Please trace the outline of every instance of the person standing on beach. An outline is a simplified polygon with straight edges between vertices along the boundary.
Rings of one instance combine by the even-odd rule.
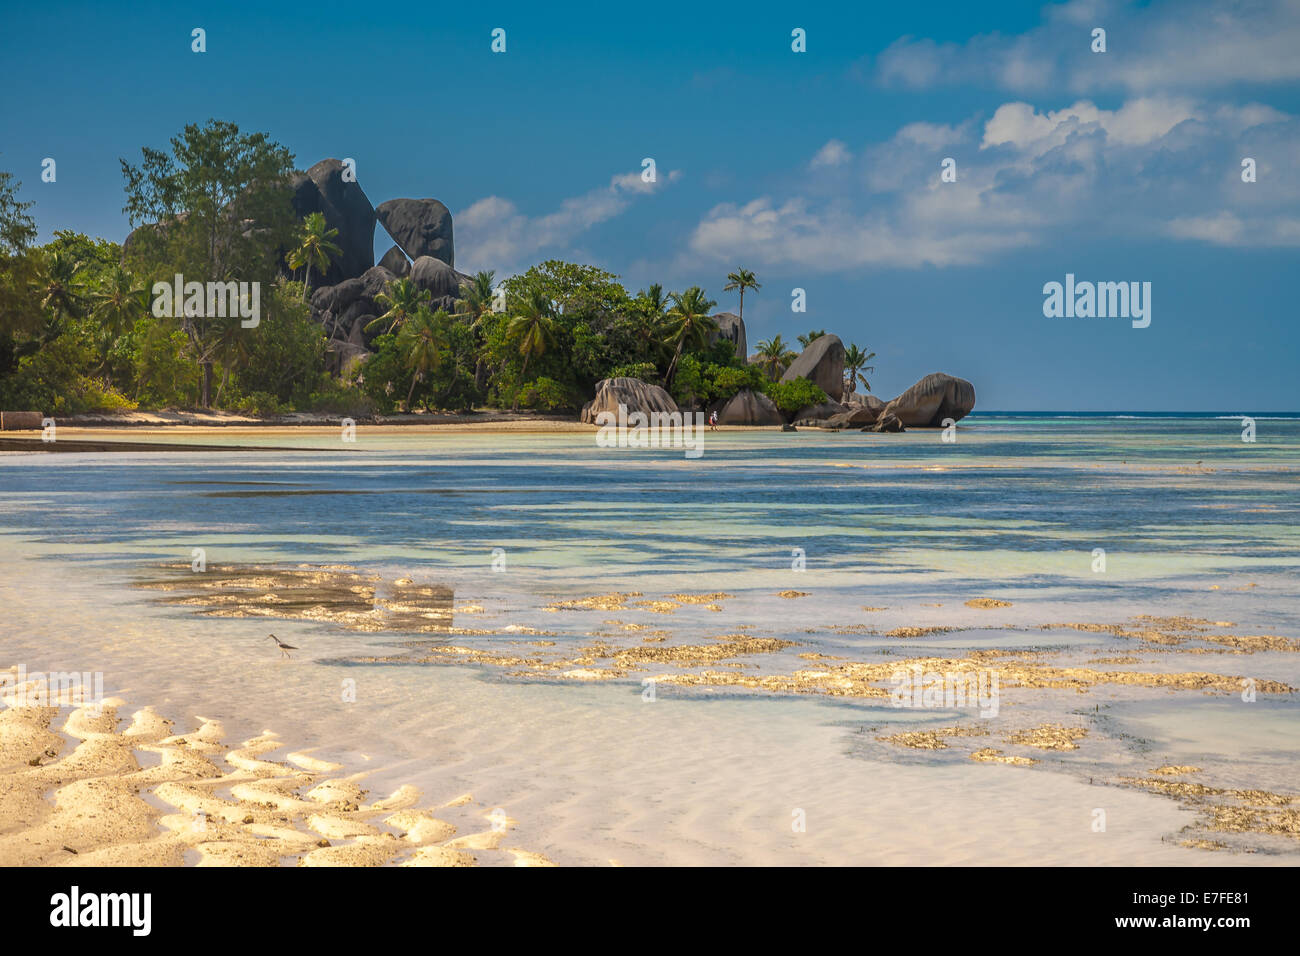
[[[717,430],[716,427],[718,416],[717,410],[715,409],[710,413],[709,420],[710,430]]]

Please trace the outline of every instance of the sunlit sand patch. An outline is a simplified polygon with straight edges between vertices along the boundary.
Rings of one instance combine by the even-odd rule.
[[[1033,765],[1037,763],[1035,759],[1017,755],[1008,755],[999,750],[992,748],[984,748],[970,753],[970,759],[980,762],[987,762],[1023,766]]]
[[[1200,772],[1201,768],[1196,766],[1186,765],[1165,765],[1150,771],[1154,774],[1167,776],[1174,775],[1186,775]]]
[[[1045,724],[1039,727],[1013,733],[1009,738],[1010,742],[1017,745],[1052,750],[1075,750],[1079,747],[1074,741],[1087,737],[1088,729],[1077,727],[1072,728],[1057,724]]]
[[[1198,811],[1202,816],[1194,828],[1216,832],[1271,835],[1300,839],[1300,796],[1259,789],[1219,788],[1191,782],[1146,778],[1120,777],[1117,783],[1164,794],[1178,799],[1185,805]],[[1203,848],[1221,849],[1225,846],[1221,845]]]
[[[653,613],[666,614],[672,614],[680,605],[672,601],[650,600],[642,600],[634,602],[634,606],[640,607]]]
[[[733,598],[733,595],[722,592],[703,594],[693,594],[679,593],[666,595],[664,599],[681,604],[708,605],[716,605],[720,601]]]
[[[99,707],[76,707],[66,714],[61,730],[76,742],[71,751],[53,728],[62,711],[47,707],[15,706],[12,697],[0,716],[0,865],[158,866],[183,864],[191,851],[202,866],[385,865],[397,862],[472,866],[475,857],[451,846],[457,828],[427,811],[408,808],[418,800],[418,791],[407,785],[367,806],[359,776],[326,777],[340,767],[298,750],[279,762],[260,756],[282,745],[268,732],[229,749],[220,743],[220,724],[206,719],[189,734],[172,734],[172,723],[148,708],[136,711],[125,729],[117,712],[124,702],[111,697]],[[158,763],[139,759],[146,753],[160,756]],[[501,854],[514,862],[524,850]]]
[[[545,606],[543,610],[552,612],[564,610],[602,610],[609,611],[626,610],[627,603],[634,598],[639,598],[643,596],[641,592],[613,592],[584,598],[556,601]]]
[[[789,599],[797,598],[805,596],[809,596],[810,592],[804,592],[793,590],[785,590],[778,593],[778,597]]]
[[[955,726],[941,729],[902,732],[886,736],[880,736],[875,739],[897,746],[915,749],[932,750],[949,749],[948,740],[954,738],[987,736],[988,732],[986,728],[975,726]]]
[[[861,609],[865,612],[877,612],[887,610],[889,609],[886,607],[879,607],[863,606]]]
[[[288,567],[256,565],[210,565],[205,572],[194,573],[189,566],[167,566],[173,577],[135,582],[137,587],[166,592],[169,596],[160,599],[162,603],[198,608],[207,616],[239,618],[258,617],[331,623],[348,629],[367,632],[396,631],[440,632],[451,629],[453,614],[453,591],[443,586],[415,584],[408,576],[397,580],[385,588],[381,577],[344,566],[299,565]]]
[[[989,609],[996,608],[1011,607],[1012,603],[1010,602],[987,598],[977,598],[965,601],[965,606],[978,609]]]
[[[886,631],[884,636],[899,638],[914,638],[946,633],[957,630],[955,627],[933,626],[927,627],[905,626]]]

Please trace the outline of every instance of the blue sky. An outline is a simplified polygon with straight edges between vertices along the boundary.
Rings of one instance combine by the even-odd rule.
[[[321,1],[309,8],[242,4],[47,4],[5,9],[0,44],[9,79],[0,109],[0,166],[21,178],[43,238],[64,227],[119,240],[126,234],[119,156],[136,162],[141,145],[161,146],[185,124],[215,117],[268,133],[291,149],[302,169],[327,156],[354,158],[371,203],[402,196],[440,198],[454,213],[458,269],[511,272],[551,256],[589,262],[617,272],[632,291],[658,279],[671,289],[698,283],[734,312],[723,276],[738,264],[756,271],[764,288],[745,298],[749,342],[823,327],[878,353],[873,388],[886,399],[929,371],[947,371],[976,383],[979,409],[1294,411],[1300,339],[1294,295],[1300,236],[1300,4],[1204,2],[797,4],[375,5]],[[1042,286],[1071,272],[1083,280],[1152,282],[1152,325],[1135,330],[1123,319],[1045,319]],[[642,158],[654,157],[659,178],[651,188],[639,179]],[[207,30],[207,53],[190,52],[191,28]],[[57,159],[57,183],[40,182],[42,158]],[[806,289],[808,313],[791,313],[791,289]],[[957,183],[939,182],[944,157],[957,160]],[[1241,158],[1256,159],[1258,181],[1241,183]],[[506,29],[507,53],[490,52],[492,28]],[[1090,52],[1094,27],[1107,30],[1107,53]],[[791,52],[793,28],[807,31],[807,53]]]

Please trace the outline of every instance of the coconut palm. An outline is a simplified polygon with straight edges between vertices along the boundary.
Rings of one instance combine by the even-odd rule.
[[[339,233],[338,229],[328,228],[323,213],[315,212],[304,217],[299,246],[288,253],[286,259],[291,269],[305,268],[304,279],[304,298],[307,296],[310,272],[314,265],[321,275],[327,271],[332,261],[343,253],[341,248],[332,241]]]
[[[397,346],[406,366],[412,370],[412,379],[405,404],[405,411],[410,412],[413,393],[416,383],[441,364],[442,358],[441,345],[439,341],[439,325],[448,318],[445,312],[432,313],[426,304],[421,304],[401,327],[397,335]]]
[[[718,324],[709,314],[717,303],[708,299],[701,287],[694,286],[680,293],[674,293],[670,296],[671,306],[665,316],[665,343],[674,347],[674,355],[665,378],[665,387],[670,389],[682,354],[687,346],[697,350],[707,347],[709,334],[718,330]]]
[[[421,289],[408,277],[402,277],[388,283],[385,291],[376,296],[374,302],[387,311],[366,325],[364,331],[370,332],[382,326],[385,322],[389,323],[386,332],[392,332],[398,329],[416,313],[420,307],[426,305],[430,299],[430,293],[426,290]]]
[[[772,339],[767,341],[760,341],[756,350],[760,360],[758,364],[774,382],[796,357],[796,353],[790,349],[779,334]]]
[[[743,299],[746,288],[757,290],[761,288],[761,284],[756,279],[754,273],[741,267],[727,275],[728,282],[724,287],[724,291],[732,291],[739,290],[740,295],[739,306],[739,316],[743,322]]]
[[[90,305],[90,316],[117,335],[131,326],[135,319],[145,314],[148,309],[148,293],[122,265],[114,265],[98,284],[89,291],[87,298]]]
[[[495,274],[494,270],[485,270],[475,274],[467,285],[463,287],[462,296],[455,301],[452,317],[466,319],[471,327],[477,329],[481,324],[484,315],[491,311],[495,295],[493,284]]]
[[[847,373],[848,391],[852,392],[856,391],[856,382],[860,381],[868,392],[872,390],[864,372],[874,372],[874,366],[866,364],[876,357],[876,353],[862,350],[855,343],[846,348],[844,363]]]
[[[530,359],[541,357],[554,339],[553,305],[540,290],[532,289],[519,302],[507,327],[507,336],[513,342],[518,342],[523,361],[519,381],[521,387],[526,381],[526,372]],[[517,411],[519,394],[517,389],[512,409]]]
[[[73,259],[66,251],[57,249],[41,256],[35,279],[35,292],[43,309],[50,313],[57,325],[60,319],[78,316],[85,307],[85,294],[81,276],[83,263]]]
[[[815,340],[825,335],[827,331],[823,330],[811,330],[806,334],[797,336],[798,340],[805,349]]]
[[[635,332],[640,345],[642,357],[650,359],[662,344],[658,337],[662,334],[667,305],[667,299],[661,284],[653,283],[639,294],[636,300],[638,323]]]

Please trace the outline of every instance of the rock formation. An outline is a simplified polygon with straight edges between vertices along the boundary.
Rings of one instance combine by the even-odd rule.
[[[655,412],[673,413],[678,411],[678,407],[666,391],[660,386],[646,383],[638,379],[625,377],[600,380],[597,384],[594,398],[583,407],[580,418],[583,423],[596,424],[596,416],[607,411],[617,416],[620,403],[625,406],[628,414],[639,411],[648,414]]]
[[[793,417],[793,421],[796,425],[803,424],[817,424],[841,414],[846,411],[846,407],[835,401],[828,401],[818,405],[808,406],[799,410]]]
[[[785,421],[784,416],[770,398],[764,394],[747,389],[742,389],[719,409],[717,423],[727,425],[782,425]]]
[[[350,176],[345,177],[346,166],[338,159],[325,159],[315,164],[305,173],[296,173],[292,181],[292,201],[295,214],[300,221],[310,213],[323,213],[327,227],[339,230],[334,242],[343,251],[322,277],[312,276],[313,286],[335,285],[344,279],[358,276],[374,265],[373,249],[376,214],[360,185]]]
[[[847,405],[844,411],[827,419],[821,423],[822,427],[836,429],[870,426],[875,423],[883,406],[879,404],[875,407],[859,404]]]
[[[838,398],[843,388],[845,350],[840,339],[832,334],[825,334],[812,341],[785,371],[781,378],[781,382],[789,382],[801,377],[807,378],[820,388],[832,399]]]
[[[398,278],[409,274],[411,264],[399,246],[393,245],[382,257],[379,264]]]
[[[941,427],[945,418],[960,420],[972,410],[975,404],[975,391],[973,385],[968,381],[941,373],[933,373],[923,378],[887,404],[881,416],[893,415],[906,427]]]
[[[380,223],[410,260],[414,261],[425,256],[437,258],[454,268],[453,226],[451,214],[444,204],[434,199],[411,199],[399,198],[381,203],[376,212]]]
[[[747,343],[745,327],[743,321],[738,315],[728,312],[713,314],[712,319],[718,323],[718,331],[709,335],[710,344],[721,338],[728,340],[734,345],[737,358],[744,364],[747,360]]]
[[[899,418],[891,413],[882,413],[872,426],[861,429],[864,431],[897,433],[905,430],[904,425]]]

